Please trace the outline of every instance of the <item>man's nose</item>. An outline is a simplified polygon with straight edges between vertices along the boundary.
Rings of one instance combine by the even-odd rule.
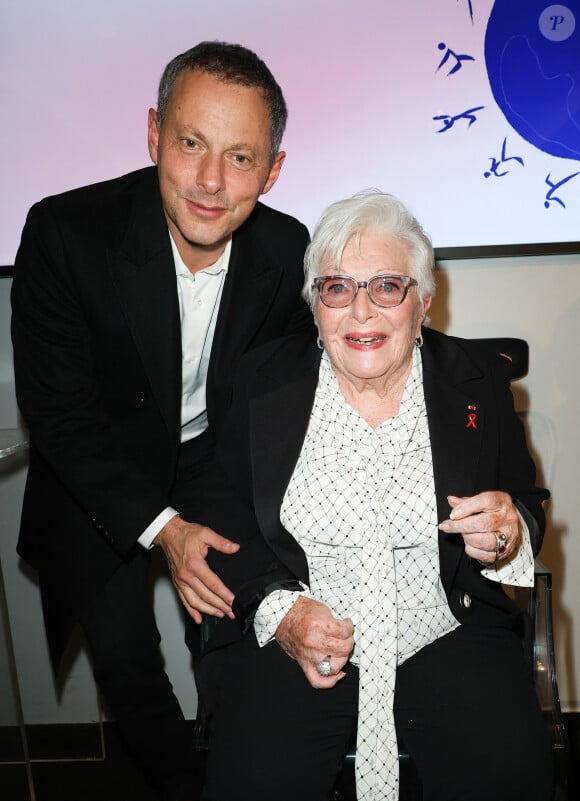
[[[224,167],[223,162],[219,154],[213,154],[209,152],[204,155],[199,166],[197,176],[197,185],[202,188],[209,194],[215,194],[224,188]]]

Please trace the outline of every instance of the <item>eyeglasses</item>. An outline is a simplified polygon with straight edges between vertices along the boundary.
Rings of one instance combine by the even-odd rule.
[[[316,277],[312,285],[319,291],[320,298],[323,304],[331,308],[344,308],[353,303],[361,287],[365,288],[371,301],[376,305],[383,308],[394,308],[403,303],[407,294],[409,287],[418,285],[418,281],[407,275],[375,275],[368,281],[357,282],[352,277],[340,275]]]

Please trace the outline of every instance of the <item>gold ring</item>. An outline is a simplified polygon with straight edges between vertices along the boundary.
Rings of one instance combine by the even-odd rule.
[[[499,558],[500,553],[504,551],[507,545],[508,540],[507,536],[504,532],[500,531],[493,531],[496,538],[496,547],[495,549],[496,559]]]

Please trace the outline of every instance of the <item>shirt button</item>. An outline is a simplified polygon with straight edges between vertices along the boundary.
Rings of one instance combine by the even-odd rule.
[[[472,604],[472,600],[469,594],[465,593],[462,593],[460,597],[460,602],[463,607],[467,609],[469,609],[470,608]]]

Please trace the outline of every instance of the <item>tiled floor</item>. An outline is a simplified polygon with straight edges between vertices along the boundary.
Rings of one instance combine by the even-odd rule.
[[[113,724],[106,724],[105,731],[107,757],[103,761],[55,762],[38,762],[32,764],[31,769],[36,801],[155,801],[154,797],[130,763],[118,738]],[[564,717],[569,742],[568,765],[568,787],[565,795],[561,794],[555,801],[580,801],[580,714],[569,714]],[[0,801],[31,801],[25,765],[10,765],[0,764]],[[346,801],[352,801],[352,775],[347,772],[344,778],[340,798]],[[408,801],[421,801],[413,785],[408,790],[409,796]],[[200,783],[203,775],[204,755],[198,755]]]

